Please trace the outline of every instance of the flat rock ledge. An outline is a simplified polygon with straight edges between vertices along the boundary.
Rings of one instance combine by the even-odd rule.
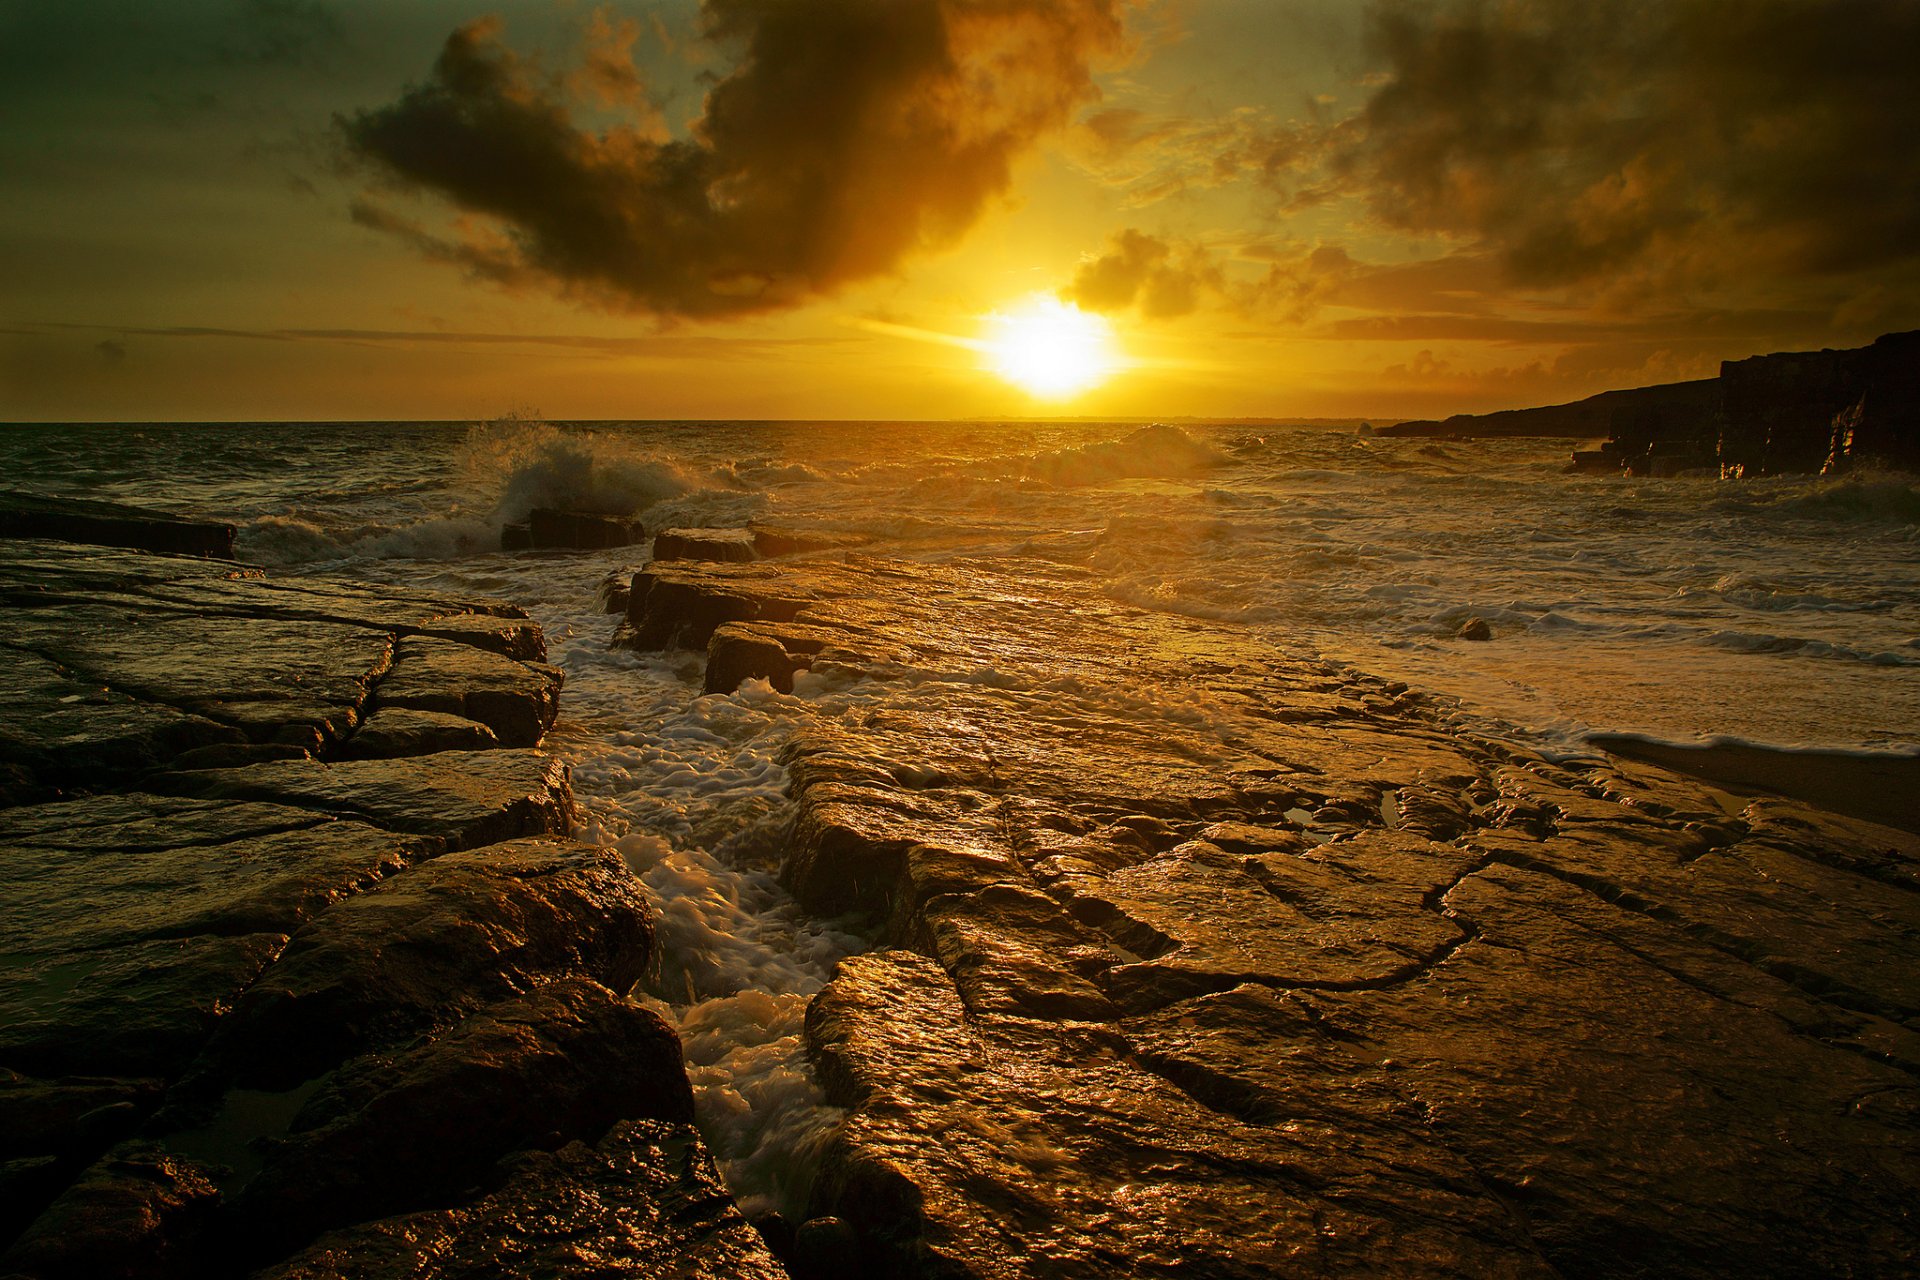
[[[858,1243],[848,1274],[915,1277],[1909,1275],[1920,1259],[1920,840],[1908,833],[1602,755],[1561,762],[1460,730],[1446,705],[1317,659],[1278,656],[1231,627],[1146,614],[1104,597],[1097,577],[1068,565],[986,560],[935,565],[850,556],[796,565],[657,563],[634,578],[622,642],[707,649],[710,691],[755,678],[806,694],[821,681],[860,691],[857,712],[801,723],[786,752],[797,807],[783,877],[817,913],[863,917],[884,945],[844,963],[807,1015],[807,1041],[831,1100],[850,1109],[817,1177],[810,1212],[851,1223]]]
[[[720,1190],[697,1132],[679,1040],[665,1021],[628,995],[652,955],[654,915],[637,878],[612,852],[574,841],[567,767],[535,749],[557,713],[559,685],[537,626],[511,606],[313,578],[269,579],[240,565],[42,541],[0,544],[0,848],[7,850],[0,918],[0,1276],[91,1278],[669,1275],[775,1277],[778,1265]]]

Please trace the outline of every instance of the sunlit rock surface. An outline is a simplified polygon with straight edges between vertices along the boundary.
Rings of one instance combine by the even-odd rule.
[[[638,879],[614,853],[571,839],[574,807],[565,764],[533,749],[557,715],[559,682],[537,627],[511,606],[315,580],[274,581],[235,565],[47,543],[0,543],[0,846],[6,850],[0,956],[0,1274],[54,1278],[239,1276],[296,1257],[299,1274],[401,1274],[589,1274],[589,1257],[695,1275],[775,1275],[773,1260],[718,1189],[697,1134],[678,1036],[628,993],[653,955],[653,912]],[[326,1232],[346,1232],[351,1263],[333,1246],[307,1248]]]
[[[812,1210],[854,1224],[866,1274],[924,1276],[1612,1275],[1896,1274],[1920,1257],[1920,897],[1920,838],[1603,756],[1559,762],[1457,730],[1446,706],[1315,659],[1256,650],[1228,628],[1129,609],[1072,566],[978,560],[932,565],[850,556],[792,565],[656,564],[635,578],[623,642],[708,649],[710,690],[757,677],[797,692],[859,682],[862,710],[801,724],[787,752],[797,809],[783,875],[817,913],[863,918],[885,946],[844,963],[808,1013],[808,1039],[830,1099],[851,1109],[815,1185]]]

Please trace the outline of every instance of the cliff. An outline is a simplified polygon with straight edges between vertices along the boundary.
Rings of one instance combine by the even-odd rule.
[[[1380,436],[1480,438],[1497,437],[1607,437],[1601,449],[1574,454],[1574,470],[1660,475],[1690,468],[1715,468],[1730,478],[1797,472],[1840,472],[1865,463],[1920,469],[1920,330],[1886,335],[1864,348],[1776,353],[1723,363],[1718,378],[1606,392],[1568,404],[1396,424],[1377,431]]]
[[[1912,469],[1920,464],[1920,330],[1884,335],[1866,348],[1779,353],[1723,363],[1719,380],[1718,453],[1723,475],[1748,476],[1793,472],[1841,471],[1868,460]]]

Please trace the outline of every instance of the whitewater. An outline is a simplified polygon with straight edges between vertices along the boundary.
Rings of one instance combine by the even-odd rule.
[[[500,528],[542,505],[637,517],[649,529],[774,524],[836,535],[876,554],[936,562],[967,557],[1083,567],[1116,604],[1241,630],[1278,651],[1328,658],[1432,693],[1462,728],[1551,755],[1581,753],[1591,733],[1626,733],[1682,743],[1713,739],[1870,753],[1920,750],[1920,484],[1900,474],[1737,481],[1563,475],[1571,441],[1424,441],[1288,425],[948,423],[546,423],[521,416],[484,424],[140,424],[0,427],[0,459],[17,488],[130,502],[235,523],[239,556],[281,574],[318,573],[508,599],[536,617],[568,682],[547,749],[571,761],[584,838],[617,847],[660,909],[660,958],[644,989],[681,1031],[705,1131],[747,1212],[798,1207],[814,1150],[833,1124],[804,1058],[801,1015],[838,960],[868,944],[851,924],[809,918],[776,879],[790,803],[780,749],[797,724],[858,715],[875,686],[802,674],[790,696],[753,680],[731,695],[701,694],[702,654],[614,650],[602,590],[646,563],[644,544],[610,551],[501,553]],[[1476,618],[1492,639],[1460,638]]]

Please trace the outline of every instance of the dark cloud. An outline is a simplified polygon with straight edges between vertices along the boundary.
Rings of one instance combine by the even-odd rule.
[[[393,103],[339,121],[349,147],[403,189],[432,193],[488,224],[448,235],[363,204],[354,216],[496,281],[548,283],[580,298],[664,315],[719,316],[777,309],[892,270],[913,252],[956,240],[1009,185],[1014,160],[1096,95],[1090,67],[1122,50],[1121,0],[704,0],[704,36],[739,59],[713,86],[689,137],[664,139],[648,119],[594,127],[571,93],[586,85],[598,104],[632,99],[642,89],[620,70],[633,30],[613,23],[581,73],[549,77],[506,45],[494,18],[472,22],[450,35],[429,79]]]
[[[1137,307],[1148,318],[1172,318],[1195,311],[1204,294],[1221,289],[1221,271],[1201,248],[1191,245],[1176,245],[1131,228],[1118,232],[1106,252],[1083,263],[1068,287],[1061,291],[1062,297],[1087,309],[1112,313]]]
[[[1549,288],[1629,269],[1652,273],[1657,292],[1721,284],[1743,272],[1819,274],[1868,270],[1920,255],[1920,129],[1913,128],[1920,95],[1920,5],[1908,0],[1676,0],[1660,4],[1449,1],[1389,4],[1374,12],[1369,41],[1386,74],[1365,105],[1313,160],[1320,172],[1296,171],[1299,191],[1330,178],[1392,228],[1453,235],[1497,253],[1511,280]]]

